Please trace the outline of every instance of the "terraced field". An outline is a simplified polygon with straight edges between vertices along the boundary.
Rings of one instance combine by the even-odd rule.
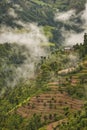
[[[53,116],[56,115],[60,116],[64,115],[64,108],[69,107],[69,108],[73,113],[76,110],[80,110],[82,108],[83,104],[83,102],[79,100],[71,98],[67,93],[62,93],[58,92],[57,87],[52,84],[56,84],[54,83],[49,83],[53,86],[51,86],[51,91],[48,93],[41,94],[37,96],[32,98],[27,104],[28,105],[21,106],[23,107],[18,108],[17,113],[23,116],[24,117],[30,117],[34,114],[36,114],[34,113],[40,114],[42,115],[42,119],[44,119],[45,116],[48,120],[50,113],[52,117],[51,117],[52,119],[50,120],[54,120]]]
[[[80,76],[85,77],[83,76],[87,74],[87,64],[84,64],[82,69],[78,72],[77,73],[73,73],[66,77],[67,76],[63,76],[60,83],[59,80],[50,82],[48,82],[48,88],[50,88],[50,91],[42,93],[43,94],[38,94],[38,95],[33,97],[24,105],[18,108],[17,111],[18,114],[25,118],[31,118],[34,114],[38,114],[42,116],[41,117],[42,121],[47,121],[49,125],[47,125],[45,129],[48,130],[52,130],[59,124],[64,123],[62,122],[67,122],[67,114],[71,113],[75,113],[77,111],[82,109],[84,104],[84,102],[83,101],[72,97],[65,91],[67,86],[72,85],[70,86],[74,87],[79,84],[80,84],[81,80]],[[60,86],[60,84],[63,91],[59,91]],[[85,78],[86,80],[86,75]]]

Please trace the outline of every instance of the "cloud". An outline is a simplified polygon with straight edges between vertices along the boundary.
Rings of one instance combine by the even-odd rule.
[[[65,24],[62,25],[64,26],[62,28],[61,26],[61,30],[62,36],[66,39],[62,42],[66,44],[64,45],[73,45],[77,43],[83,43],[83,37],[85,32],[87,32],[87,4],[86,2],[85,9],[86,10],[84,10],[78,14],[77,15],[75,10],[70,10],[66,12],[59,12],[55,15],[55,17],[56,15],[55,20],[60,21]],[[82,30],[78,33],[76,30],[75,32],[75,27],[80,29]],[[68,31],[67,27],[66,29],[64,25],[70,26],[71,27]],[[75,22],[78,21],[78,17],[80,20],[80,22]]]
[[[24,63],[17,67],[12,66],[8,67],[8,65],[5,65],[5,70],[9,71],[7,70],[11,69],[15,71],[14,72],[13,77],[14,77],[12,82],[13,83],[9,82],[9,77],[6,78],[8,86],[11,85],[11,86],[15,86],[18,81],[20,81],[21,78],[26,79],[30,79],[28,78],[34,77],[36,66],[40,61],[41,60],[41,56],[47,56],[49,53],[49,47],[47,45],[49,40],[47,38],[44,34],[42,27],[37,27],[39,26],[35,23],[27,24],[20,22],[19,23],[24,27],[20,30],[16,28],[14,29],[7,27],[3,26],[0,30],[0,42],[1,44],[8,43],[12,44],[15,43],[19,45],[20,46],[25,46],[25,47],[27,51],[25,51],[25,50],[21,53],[26,56],[26,61],[25,59]]]
[[[62,32],[63,37],[65,38],[64,42],[66,46],[70,46],[74,45],[78,43],[78,44],[83,43],[83,40],[84,32],[80,33],[76,33],[76,32],[72,30],[68,31],[63,28],[61,32]]]
[[[13,18],[17,18],[19,16],[17,14],[13,8],[9,8],[8,13],[8,15],[12,16]]]
[[[12,44],[13,43],[17,43],[19,45],[23,45],[27,46],[30,50],[30,51],[34,51],[35,56],[36,55],[40,55],[38,54],[44,52],[42,47],[40,47],[44,44],[47,44],[48,42],[48,40],[44,34],[43,29],[42,31],[42,27],[38,27],[37,24],[33,23],[34,24],[28,24],[30,25],[24,24],[23,27],[24,25],[24,29],[20,30],[16,29],[18,28],[14,29],[9,28],[5,27],[2,27],[2,29],[0,35],[0,43],[5,43],[7,42]]]
[[[81,27],[83,28],[83,31],[80,33],[76,33],[75,31],[71,31],[71,32],[67,38],[66,39],[66,44],[71,45],[78,43],[83,43],[83,37],[85,32],[87,32],[87,3],[85,6],[85,10],[81,12],[83,13],[80,14],[81,18],[81,19],[83,23]]]
[[[67,22],[69,20],[71,20],[69,19],[75,15],[75,10],[70,10],[66,12],[61,12],[57,11],[57,13],[55,15],[55,20],[58,21]]]

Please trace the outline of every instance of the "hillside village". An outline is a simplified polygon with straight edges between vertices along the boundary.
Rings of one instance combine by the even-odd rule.
[[[83,99],[85,95],[87,97],[85,94],[87,81],[87,61],[83,59],[81,61],[76,64],[78,65],[72,65],[73,67],[61,70],[56,74],[56,80],[55,78],[49,79],[51,80],[46,79],[44,80],[47,80],[46,89],[42,94],[38,94],[30,99],[29,102],[26,103],[26,105],[24,104],[20,107],[18,108],[16,112],[20,115],[25,118],[29,118],[32,117],[33,114],[34,116],[39,114],[40,116],[41,122],[45,123],[46,126],[40,130],[60,130],[61,127],[61,125],[67,126],[69,116],[73,114],[77,113],[77,111],[80,111],[80,114],[84,106],[84,102]],[[69,52],[69,49],[68,52],[63,52],[64,54],[65,55],[69,54],[68,55],[73,53],[74,54],[77,50],[72,49],[72,51],[71,52],[71,47]],[[84,43],[81,45],[77,45],[79,46],[83,46],[87,45],[87,34],[85,34],[84,37]],[[46,60],[45,58],[44,60]],[[50,124],[48,125],[46,124]],[[75,46],[74,47],[75,49]],[[31,125],[30,126],[31,128]],[[63,128],[61,129],[62,130]]]

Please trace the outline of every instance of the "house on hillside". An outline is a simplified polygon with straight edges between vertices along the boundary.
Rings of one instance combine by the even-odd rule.
[[[71,46],[65,46],[64,49],[64,51],[68,53],[72,51],[73,51],[73,47]]]

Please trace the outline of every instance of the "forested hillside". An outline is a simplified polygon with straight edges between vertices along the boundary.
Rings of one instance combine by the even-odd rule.
[[[77,17],[72,19],[72,21],[77,21],[75,25],[63,23],[61,21],[55,20],[55,15],[57,10],[62,11],[66,11],[75,9],[77,12],[78,13],[85,9],[85,4],[86,0],[81,0],[77,1],[71,0],[62,0],[64,1],[58,0],[47,0],[49,1],[41,0],[5,0],[1,0],[0,3],[0,23],[1,27],[3,25],[11,26],[9,27],[15,28],[15,27],[19,28],[19,29],[23,27],[20,23],[19,21],[25,22],[28,23],[36,22],[39,26],[44,26],[45,29],[48,25],[50,29],[51,28],[53,27],[52,31],[51,29],[50,31],[52,35],[52,38],[51,36],[50,41],[57,44],[58,47],[58,44],[62,44],[63,40],[63,37],[61,33],[61,28],[63,25],[66,29],[67,30],[73,30],[77,32],[83,31],[80,28],[81,24],[78,28],[78,24],[82,23],[80,18],[82,17],[78,15],[77,16]],[[48,31],[49,33],[49,30]]]
[[[87,32],[87,20],[86,16],[87,8],[86,0],[0,0],[0,130],[87,130]]]
[[[48,58],[42,58],[40,63],[38,65],[36,71],[36,76],[30,79],[22,80],[14,87],[9,86],[10,88],[7,87],[0,97],[0,118],[1,122],[0,128],[9,130],[13,129],[24,130],[38,130],[39,128],[42,130],[49,130],[50,127],[52,130],[56,129],[62,130],[66,128],[66,130],[73,128],[72,129],[72,130],[79,129],[83,130],[87,128],[87,119],[86,121],[87,116],[86,112],[87,102],[86,104],[87,96],[87,87],[86,89],[87,81],[87,54],[86,50],[87,46],[85,42],[83,45],[78,45],[73,46],[73,49],[69,51],[65,51],[64,49],[57,50],[53,52],[52,53]],[[12,64],[10,59],[6,60],[8,63],[14,66],[19,66],[23,63],[25,59],[22,55],[18,55],[18,53],[13,56],[11,51],[11,47],[9,44],[5,44],[5,48],[2,48],[5,50],[6,47],[8,47],[8,52],[3,53],[6,55],[9,51],[12,57]],[[12,74],[8,74],[11,72],[7,72],[8,76],[6,77],[11,78]],[[5,83],[2,79],[0,83]],[[15,73],[13,69],[11,73]],[[16,55],[16,60],[14,60],[14,59]],[[4,56],[3,54],[2,52],[2,56]],[[5,62],[4,60],[3,63]]]

